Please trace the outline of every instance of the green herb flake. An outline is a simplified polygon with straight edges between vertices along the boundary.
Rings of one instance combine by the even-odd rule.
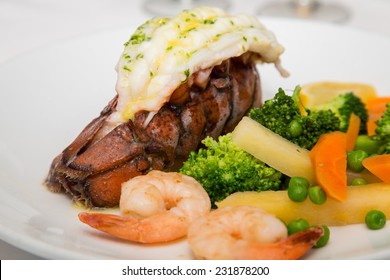
[[[214,24],[216,21],[216,19],[205,19],[203,22],[203,24]]]
[[[137,32],[131,36],[130,40],[124,44],[126,45],[124,46],[130,45],[128,44],[137,45],[143,43],[144,41],[148,41],[152,38],[151,37],[147,37],[145,33],[141,32],[139,31],[141,30],[137,30]]]
[[[187,80],[190,74],[190,70],[188,69],[187,68],[184,72],[185,76],[186,76],[186,80]]]
[[[144,41],[145,41],[146,36],[145,33],[139,33],[141,34],[136,34],[132,35],[132,37],[130,39],[130,43],[134,45],[136,44],[140,44]]]
[[[129,61],[130,63],[131,61],[131,56],[128,54],[123,54],[123,58]]]
[[[132,72],[132,71],[128,66],[124,65],[123,68],[123,70],[130,72]]]

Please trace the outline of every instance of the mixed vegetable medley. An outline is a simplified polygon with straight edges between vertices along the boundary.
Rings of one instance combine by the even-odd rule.
[[[213,208],[240,205],[256,206],[274,214],[286,223],[290,235],[314,225],[322,225],[324,234],[315,247],[322,247],[328,242],[330,234],[329,226],[365,223],[370,230],[383,228],[390,213],[390,97],[379,97],[370,85],[351,84],[348,88],[342,83],[315,83],[315,86],[326,85],[318,91],[326,92],[326,87],[330,88],[329,98],[322,98],[316,93],[310,92],[313,86],[297,86],[290,94],[280,88],[272,98],[265,101],[262,107],[252,109],[237,126],[234,131],[215,140],[209,137],[203,140],[204,147],[196,152],[192,152],[179,172],[194,177],[205,189],[209,194]],[[340,92],[336,94],[334,88],[338,88]]]

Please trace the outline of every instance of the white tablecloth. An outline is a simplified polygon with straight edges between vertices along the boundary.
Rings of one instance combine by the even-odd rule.
[[[143,10],[144,0],[72,0],[60,1],[38,0],[0,0],[0,63],[29,51],[33,50],[39,47],[91,33],[128,25],[133,27],[135,23],[141,23],[148,17],[152,16]],[[346,6],[350,11],[350,18],[343,25],[385,35],[390,37],[390,0],[333,0],[333,2]],[[254,13],[265,4],[277,0],[242,0],[236,1],[230,0],[230,12]],[[39,259],[39,257],[19,249],[0,240],[0,259]]]

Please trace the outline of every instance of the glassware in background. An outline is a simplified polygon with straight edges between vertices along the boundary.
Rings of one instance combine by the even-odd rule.
[[[221,8],[226,10],[229,6],[229,1],[225,0],[147,0],[144,5],[144,8],[150,13],[161,16],[169,16],[174,15],[185,9],[189,9],[193,8],[197,6],[212,6]]]
[[[257,14],[263,16],[282,17],[291,18],[306,19],[339,23],[346,21],[349,17],[350,14],[347,8],[341,5],[333,3],[326,3],[326,1],[310,0],[282,0],[280,1],[274,1],[265,5],[259,9]]]

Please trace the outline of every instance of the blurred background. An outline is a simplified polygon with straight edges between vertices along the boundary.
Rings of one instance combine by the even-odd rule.
[[[0,0],[0,64],[13,58],[48,45],[75,38],[79,38],[88,34],[101,32],[129,26],[129,35],[133,32],[134,28],[149,18],[158,15],[169,16],[180,10],[199,5],[205,5],[221,7],[232,13],[243,13],[252,14],[262,17],[298,18],[307,22],[320,21],[363,30],[385,36],[390,36],[390,0],[324,0],[320,1],[298,0],[145,0],[71,0],[64,1],[33,0]],[[37,259],[37,257],[14,247],[0,240],[0,259]]]
[[[213,5],[222,7],[233,13],[248,13],[262,16],[278,16],[282,17],[300,15],[300,17],[309,20],[331,21],[336,23],[390,36],[390,0],[326,0],[318,1],[302,0],[191,0],[76,0],[59,1],[38,0],[0,0],[0,62],[4,61],[21,53],[43,45],[85,34],[120,27],[137,25],[152,16],[157,14],[164,15],[171,14],[179,10],[195,5]]]

